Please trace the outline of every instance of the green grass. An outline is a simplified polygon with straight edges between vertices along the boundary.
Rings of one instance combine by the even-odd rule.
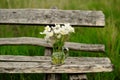
[[[56,6],[60,9],[71,10],[69,9],[78,10],[101,10],[104,12],[106,19],[106,24],[104,28],[90,28],[76,27],[76,33],[72,35],[71,36],[70,41],[78,42],[83,43],[91,43],[95,44],[97,43],[101,44],[105,44],[106,48],[106,50],[105,54],[99,54],[101,53],[96,54],[92,53],[78,51],[74,52],[72,50],[70,56],[97,56],[97,57],[101,56],[105,56],[109,57],[114,65],[114,71],[109,73],[100,73],[88,74],[88,76],[89,80],[120,80],[120,57],[120,16],[120,7],[119,9],[120,0],[78,0],[1,0],[0,3],[0,8],[48,8],[46,9],[53,7],[51,6]],[[44,37],[40,35],[39,36],[39,32],[43,30],[43,27],[40,27],[32,26],[28,28],[28,26],[18,26],[0,25],[0,37],[19,37],[23,36],[34,37]],[[22,55],[43,55],[44,51],[44,48],[42,47],[28,46],[1,46],[0,49],[0,54]],[[0,74],[0,80],[37,80],[37,79],[41,80],[42,74]]]

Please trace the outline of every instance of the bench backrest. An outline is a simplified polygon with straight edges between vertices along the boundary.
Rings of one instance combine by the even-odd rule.
[[[71,25],[86,26],[90,26],[103,27],[105,25],[105,21],[103,20],[105,20],[104,15],[102,12],[103,11],[89,11],[73,10],[64,10],[48,9],[0,9],[0,24],[32,24],[45,25],[49,24],[50,25],[57,23],[61,24],[66,23],[70,23]]]
[[[65,10],[47,9],[0,9],[0,24],[8,25],[45,25],[43,26],[50,25],[54,25],[56,23],[62,24],[66,23],[70,23],[72,26],[87,27],[104,27],[105,23],[105,18],[103,13],[101,12],[103,11],[93,11],[75,10]],[[0,38],[0,45],[17,45],[26,44],[31,45],[42,46],[46,47],[46,49],[45,53],[48,53],[45,55],[50,55],[51,51],[50,49],[52,46],[47,43],[42,39],[38,38],[26,37],[22,37],[18,38]],[[70,49],[76,50],[89,51],[100,51],[104,52],[105,50],[105,49],[104,45],[98,44],[83,44],[71,42],[66,42],[65,45],[67,47]]]

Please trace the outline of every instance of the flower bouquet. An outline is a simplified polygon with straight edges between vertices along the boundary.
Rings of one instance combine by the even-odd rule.
[[[46,41],[52,45],[53,45],[53,51],[51,61],[52,59],[52,64],[59,65],[63,64],[68,54],[68,48],[65,48],[64,46],[64,42],[68,40],[70,34],[74,32],[74,28],[72,27],[71,27],[69,23],[67,23],[62,25],[58,24],[55,24],[55,26],[46,26],[44,31],[39,33],[41,34],[45,34],[45,37],[44,37]]]

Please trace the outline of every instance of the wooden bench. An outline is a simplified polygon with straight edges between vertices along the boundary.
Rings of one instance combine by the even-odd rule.
[[[16,37],[12,38],[0,38],[0,45],[30,45],[41,46],[45,47],[45,51],[44,55],[46,56],[32,56],[4,55],[0,55],[0,73],[46,73],[45,80],[61,80],[61,75],[62,73],[66,73],[69,75],[69,79],[72,80],[86,80],[87,78],[86,74],[88,73],[105,72],[110,72],[113,70],[113,66],[111,63],[110,59],[106,57],[68,57],[63,65],[59,66],[52,65],[50,56],[52,52],[52,45],[50,45],[47,43],[46,43],[44,39],[32,37]],[[53,24],[58,23],[62,24],[65,23],[69,23],[73,26],[92,27],[104,27],[105,23],[105,18],[103,13],[101,12],[103,11],[91,11],[71,10],[66,10],[46,9],[0,9],[0,24],[5,25],[45,25],[43,26],[50,25],[55,25]],[[105,50],[105,46],[101,44],[89,44],[70,42],[66,42],[65,45],[67,47],[71,50],[89,51],[98,52],[104,52]]]

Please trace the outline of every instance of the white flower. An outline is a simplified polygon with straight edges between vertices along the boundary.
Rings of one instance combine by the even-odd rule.
[[[62,26],[60,29],[60,34],[63,35],[67,35],[68,34],[68,30],[65,29],[65,26]]]
[[[58,29],[60,28],[60,24],[55,24],[55,28]]]
[[[60,33],[58,36],[57,34],[57,38],[60,39],[61,37]]]
[[[45,35],[52,37],[53,35],[53,31],[49,32]]]
[[[61,33],[60,32],[60,29],[54,29],[54,33],[57,34]]]
[[[41,34],[46,34],[51,31],[51,28],[48,26],[46,26],[44,31],[42,32],[39,33]]]
[[[45,31],[51,31],[51,30],[50,26],[46,26],[45,29]]]
[[[55,24],[55,26],[51,26],[50,28],[50,26],[46,26],[44,31],[39,33],[41,34],[45,34],[46,36],[45,35],[44,39],[51,44],[57,44],[57,42],[60,42],[59,41],[64,43],[67,37],[67,35],[68,37],[70,33],[75,32],[73,27],[69,25],[71,24],[67,23],[61,26],[60,24]],[[61,47],[59,43],[58,43],[58,47],[59,45]]]
[[[44,33],[47,35],[43,38],[48,42],[52,41],[51,40],[51,37],[53,37],[53,31],[49,32]]]
[[[69,32],[75,32],[73,27],[70,27],[69,30]]]
[[[53,31],[50,30],[52,29],[48,26],[46,26],[44,31],[39,33],[41,34],[45,34],[46,36],[43,38],[47,41],[50,41],[50,37],[54,36],[53,35]]]
[[[65,29],[70,33],[70,32],[74,32],[74,28],[72,26],[71,27],[69,23],[65,23],[67,24],[63,24],[65,25]]]
[[[53,30],[55,34],[59,34],[60,32],[60,28],[61,28],[59,24],[55,24],[55,27],[52,27]]]
[[[42,32],[40,32],[40,34],[45,34]]]
[[[64,23],[65,27],[71,27],[69,23],[65,23],[65,25]]]

